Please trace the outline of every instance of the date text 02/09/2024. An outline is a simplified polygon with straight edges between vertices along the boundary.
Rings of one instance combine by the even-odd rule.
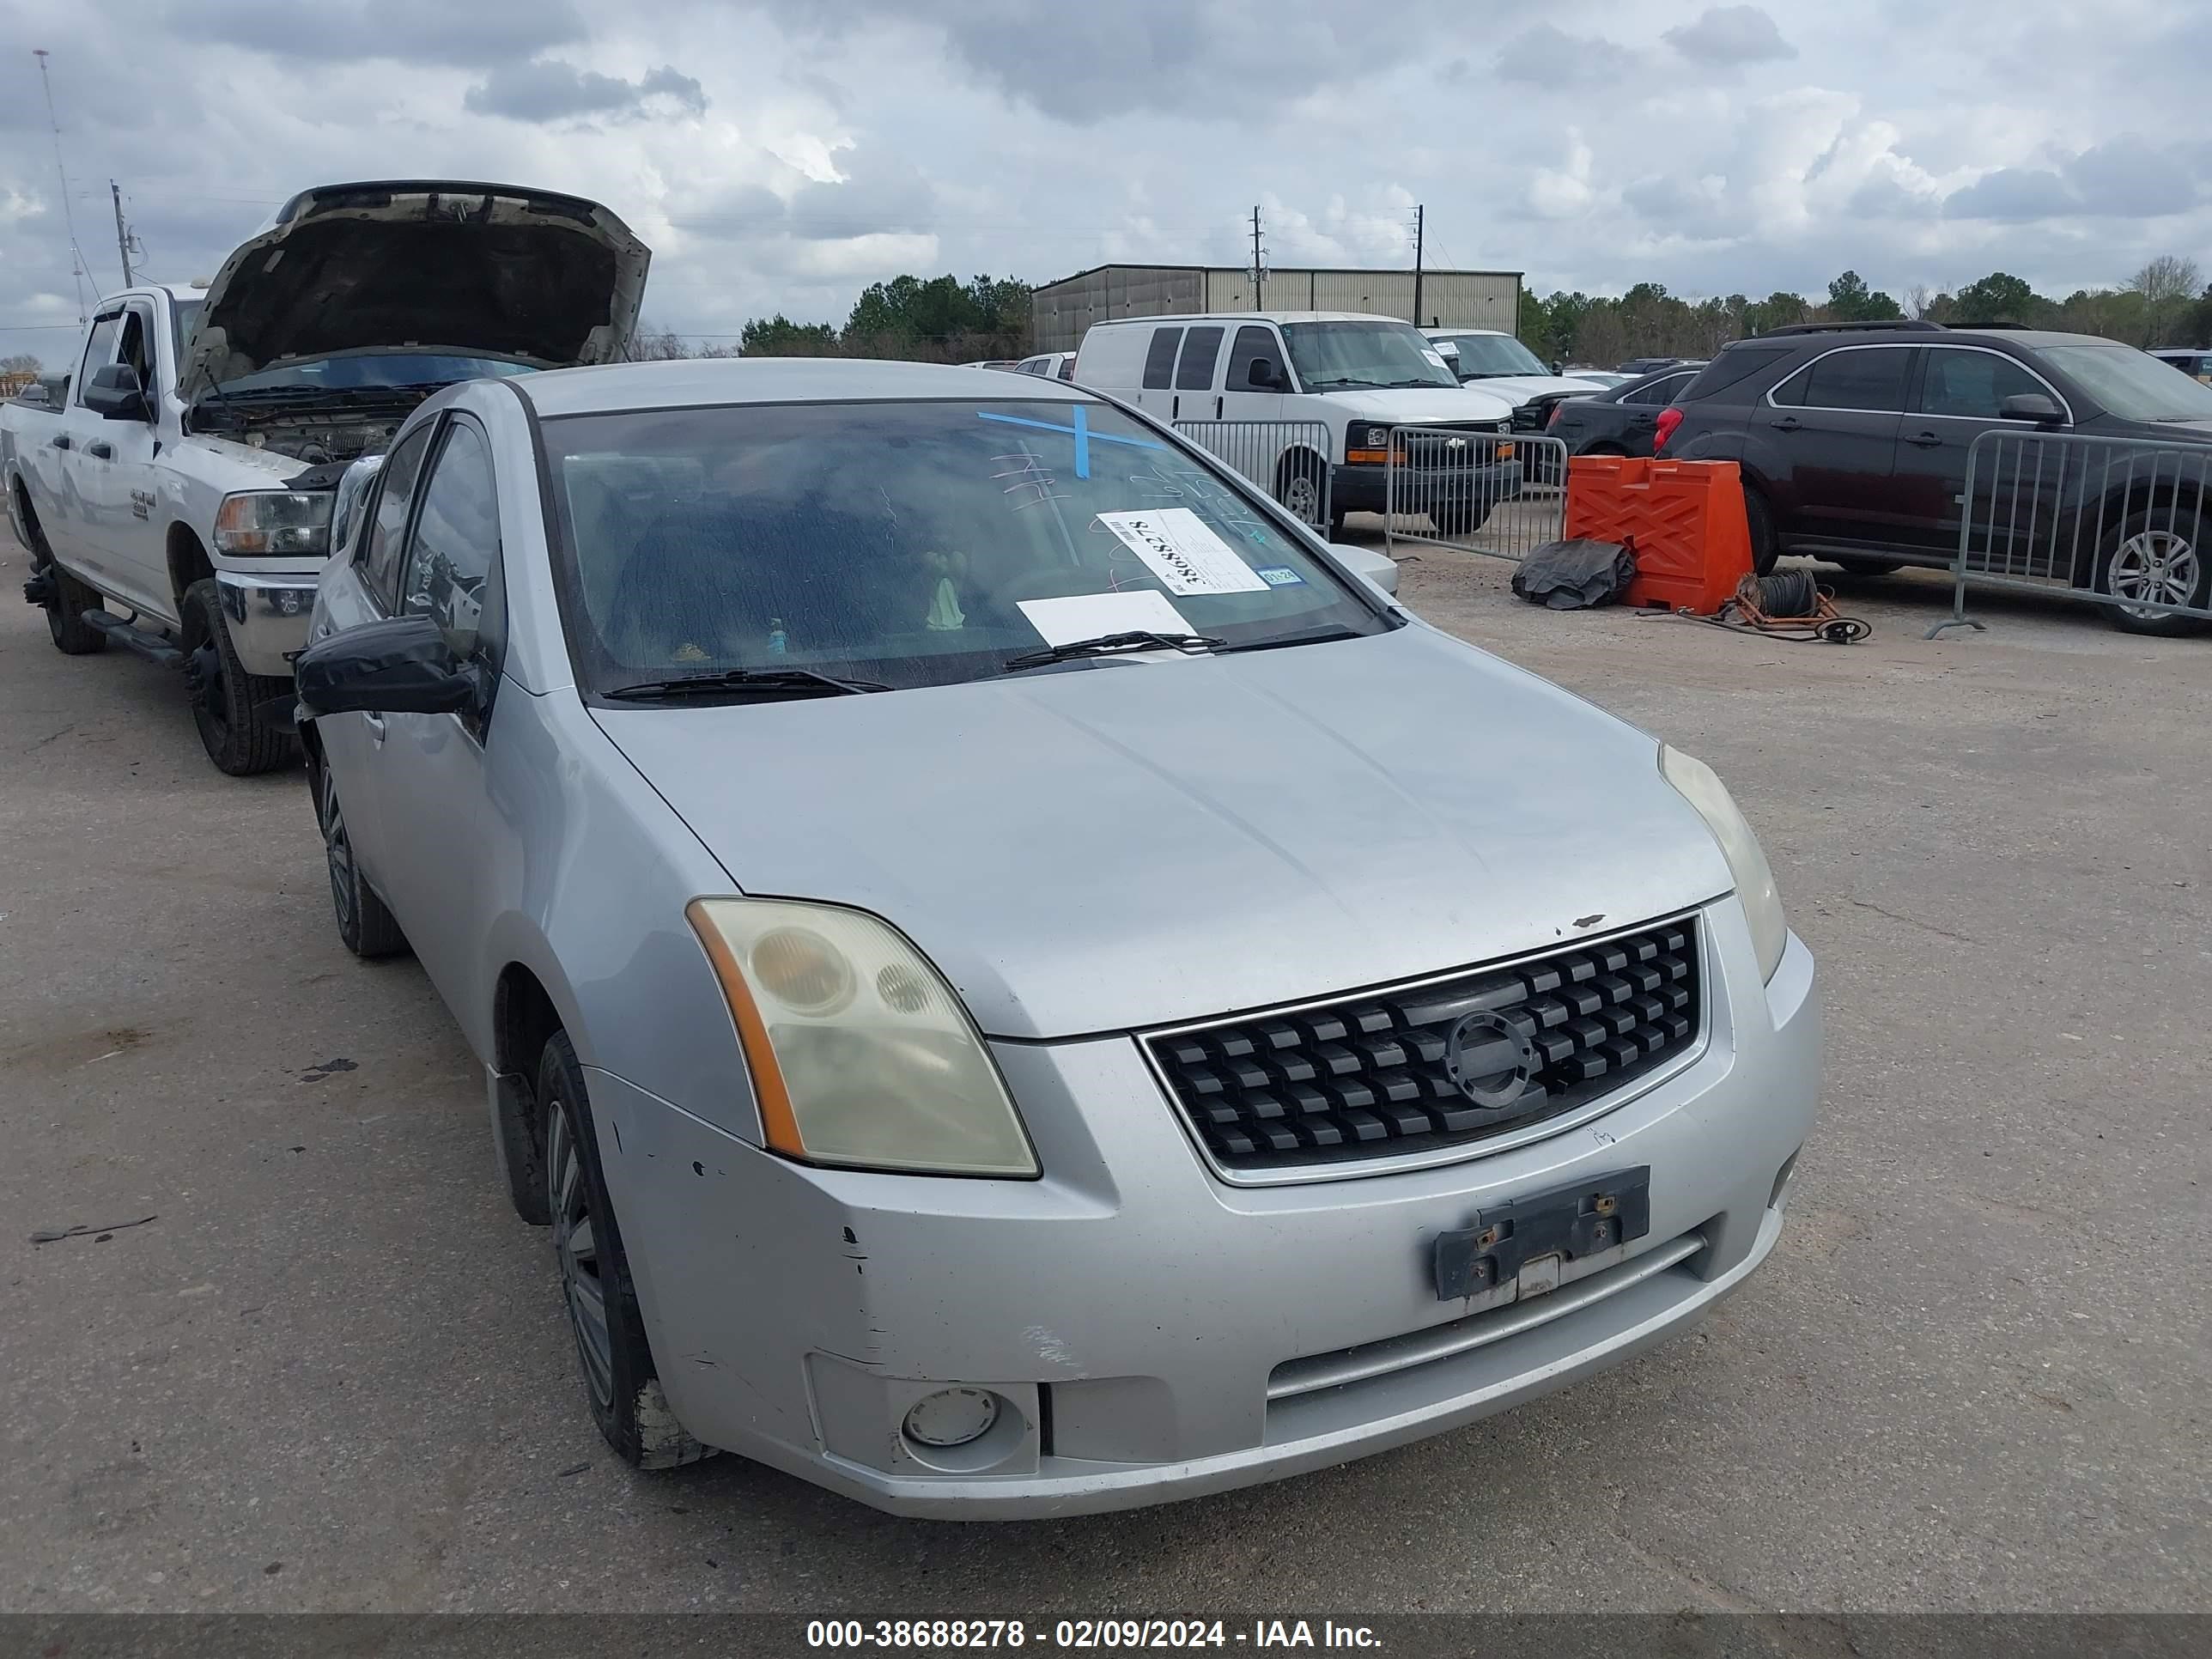
[[[1231,1627],[1222,1619],[1065,1619],[1033,1629],[1022,1619],[936,1619],[810,1620],[806,1629],[807,1645],[823,1649],[871,1649],[1019,1648],[1033,1644],[1066,1650],[1222,1648],[1236,1645],[1261,1650],[1304,1648],[1376,1649],[1382,1644],[1370,1626],[1293,1619],[1255,1620],[1249,1629]]]

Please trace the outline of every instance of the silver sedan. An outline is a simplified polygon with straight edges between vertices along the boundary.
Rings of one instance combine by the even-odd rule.
[[[1141,1504],[1293,1474],[1439,1432],[1602,1370],[1694,1321],[1768,1256],[1817,1102],[1820,1035],[1814,976],[1751,830],[1706,767],[1406,613],[1379,555],[1328,546],[1172,432],[1082,388],[968,369],[854,362],[744,361],[587,368],[453,387],[419,409],[349,509],[296,675],[340,938],[362,957],[413,950],[482,1062],[501,1175],[522,1218],[550,1228],[589,1408],[617,1452],[656,1468],[725,1448],[901,1514],[1015,1517]]]

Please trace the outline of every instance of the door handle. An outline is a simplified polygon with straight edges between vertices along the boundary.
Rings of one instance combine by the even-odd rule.
[[[88,445],[86,452],[89,457],[103,459],[112,459],[114,453],[111,445],[103,441],[96,441]]]
[[[386,720],[380,714],[368,712],[364,714],[364,720],[370,732],[373,746],[380,746],[385,740],[387,730]]]
[[[1801,423],[1795,416],[1786,416],[1771,422],[1770,425],[1775,429],[1784,432],[1793,432],[1801,428]]]
[[[64,433],[50,440],[50,447],[62,450],[72,449],[72,440]]]
[[[1216,397],[1216,421],[1223,419],[1224,398],[1220,396]]]
[[[1933,448],[1942,446],[1942,440],[1938,434],[1929,432],[1923,432],[1918,434],[1904,439],[1905,442],[1916,447]]]
[[[1171,420],[1180,418],[1179,410],[1180,401],[1179,395],[1171,398]]]

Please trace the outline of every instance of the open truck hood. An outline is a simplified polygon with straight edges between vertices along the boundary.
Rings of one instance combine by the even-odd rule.
[[[359,350],[411,349],[499,358],[546,369],[614,361],[635,328],[651,253],[608,209],[579,198],[501,185],[438,179],[338,184],[305,191],[287,202],[267,227],[232,252],[212,282],[187,348],[179,393],[189,405],[223,383],[276,366]]]

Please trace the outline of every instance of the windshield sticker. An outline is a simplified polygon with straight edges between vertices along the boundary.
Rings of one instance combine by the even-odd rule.
[[[980,411],[977,417],[985,421],[1063,434],[1074,439],[1076,477],[1087,479],[1090,476],[1090,444],[1095,441],[1146,449],[1164,450],[1167,447],[1154,441],[1092,431],[1089,427],[1085,404],[1077,403],[1070,405],[1072,424],[1061,425],[1050,422]]]
[[[1423,356],[1437,368],[1443,368],[1447,367],[1444,358],[1440,352],[1434,349],[1424,348],[1422,353]]]
[[[1194,512],[1183,507],[1147,511],[1100,513],[1097,520],[1133,550],[1153,570],[1171,594],[1190,595],[1267,591],[1267,586],[1239,556]]]
[[[1139,631],[1184,635],[1195,631],[1164,595],[1150,588],[1018,602],[1018,607],[1048,646],[1060,646],[1125,632]]]
[[[1269,586],[1284,586],[1304,584],[1304,579],[1293,569],[1285,567],[1259,568],[1255,573]]]

